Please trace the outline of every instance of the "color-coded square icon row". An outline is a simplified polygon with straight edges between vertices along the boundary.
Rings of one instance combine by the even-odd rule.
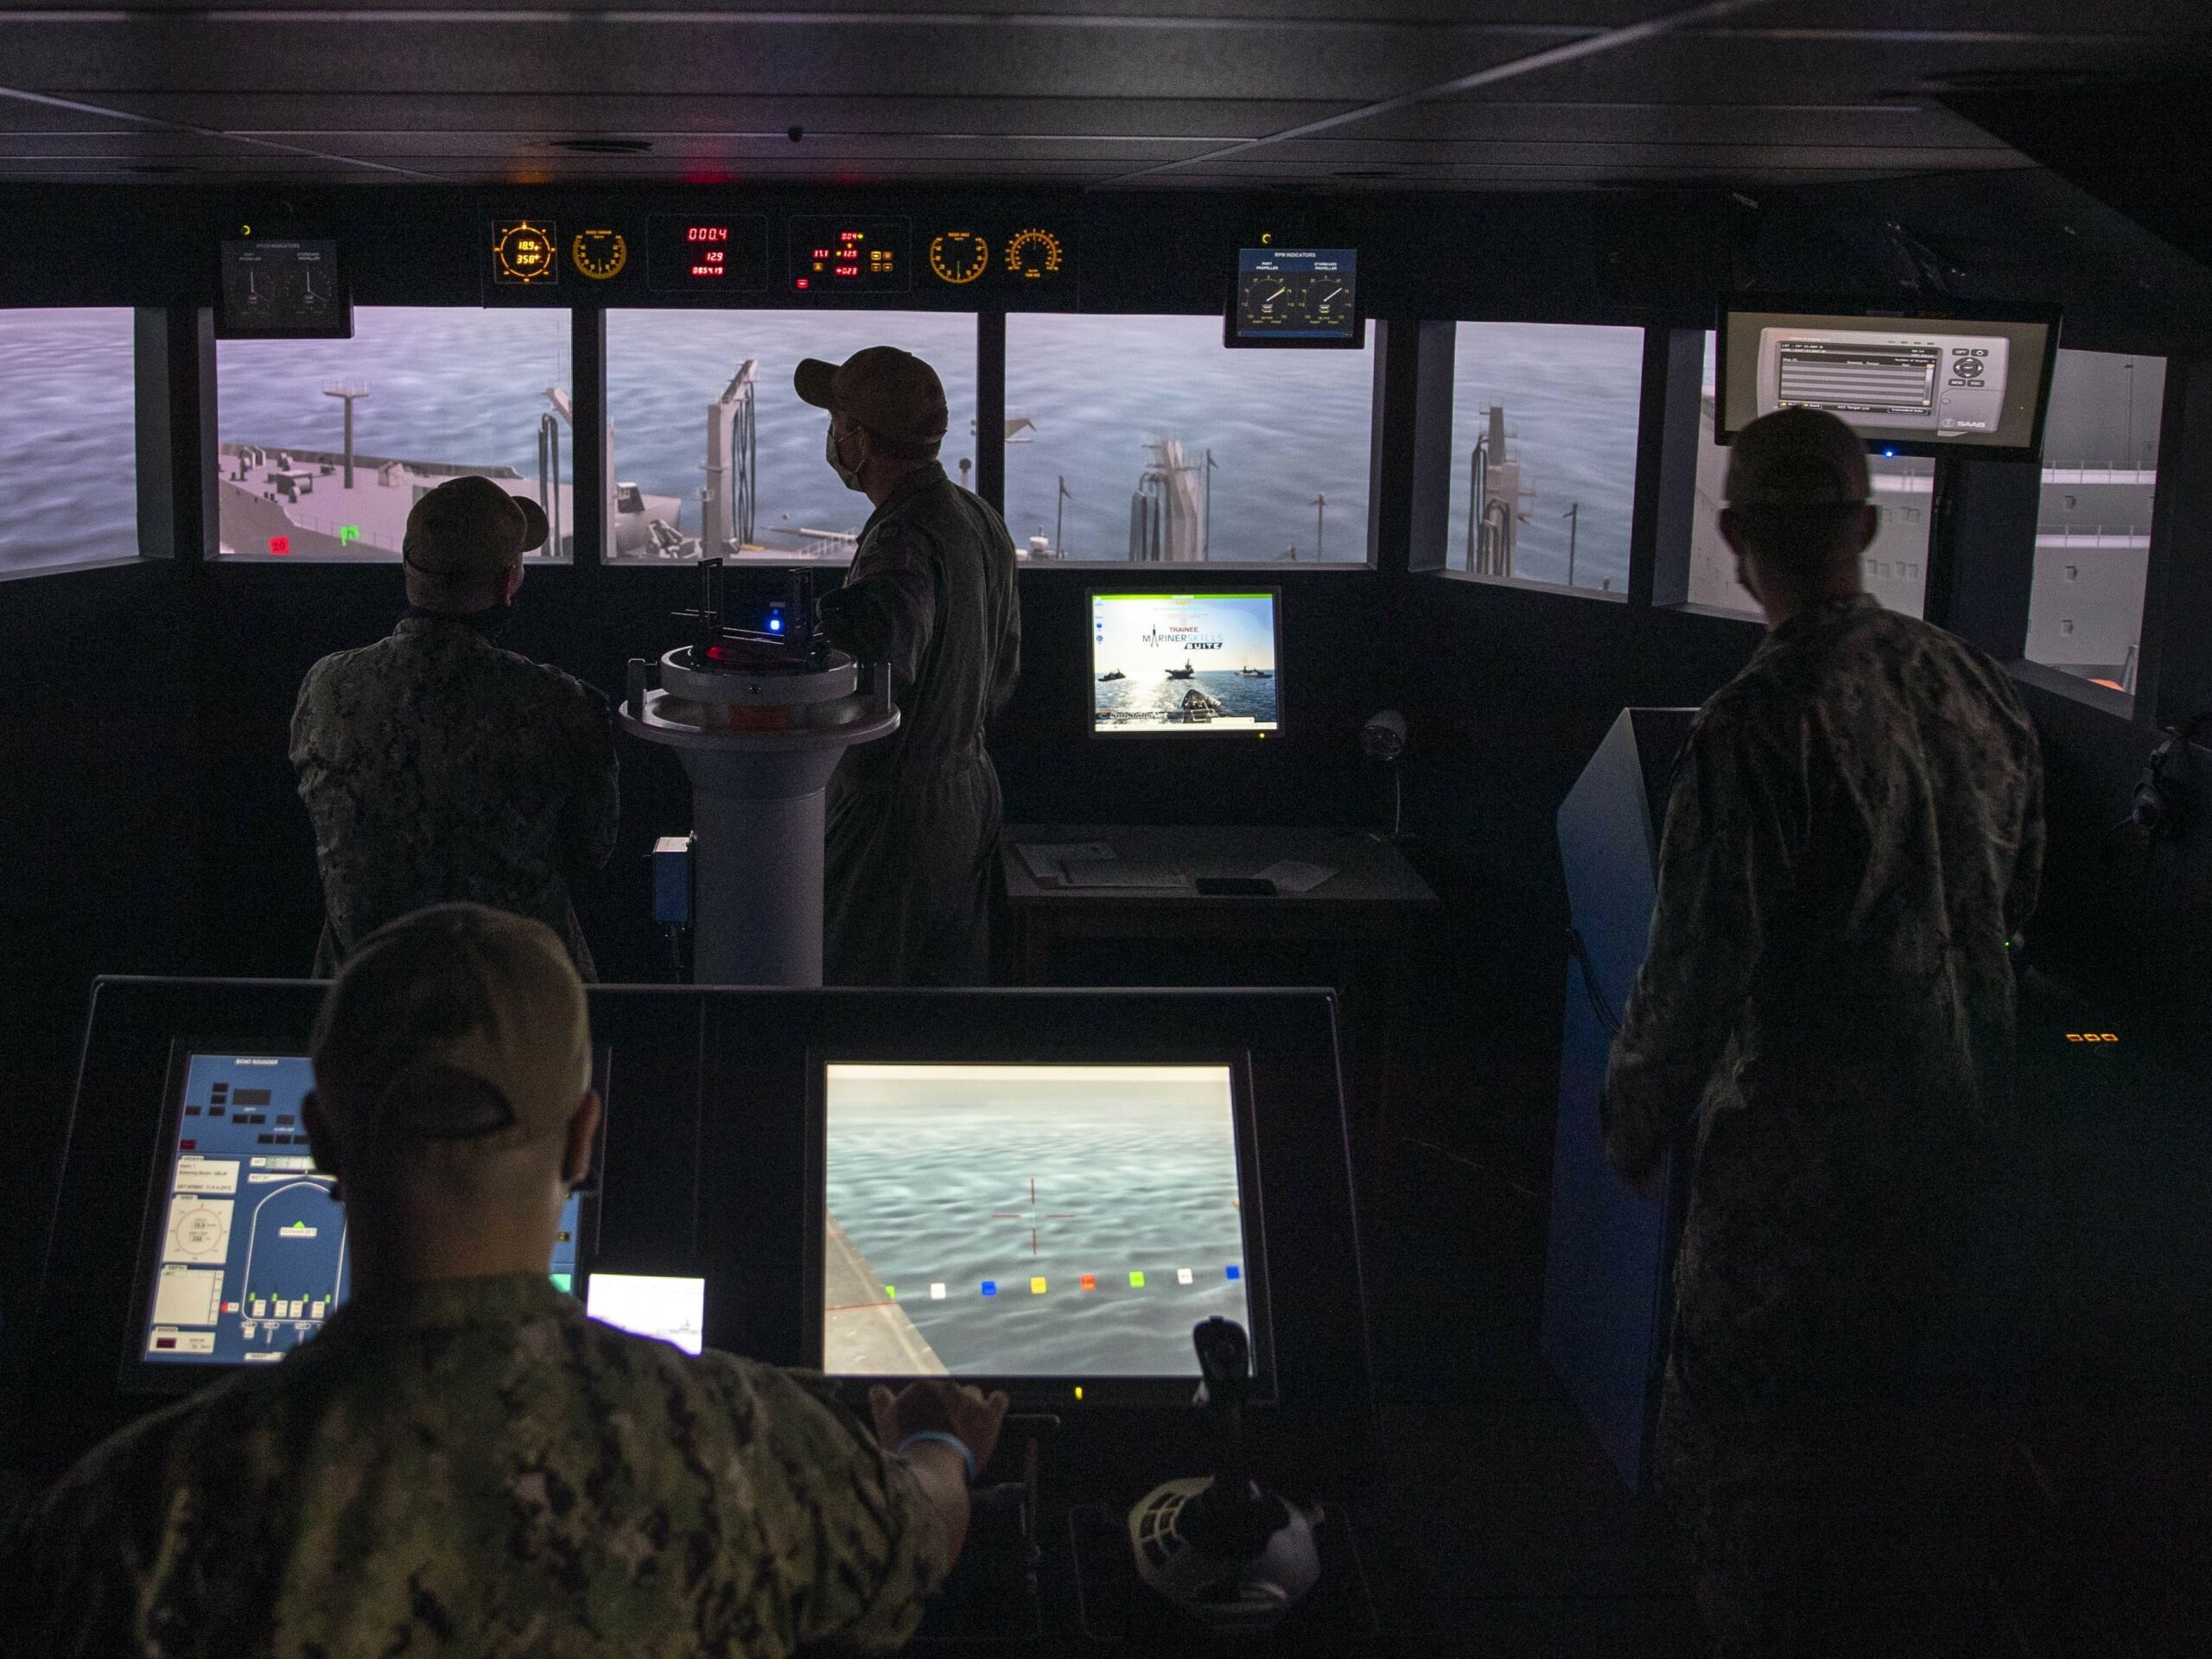
[[[1037,1276],[1028,1279],[1029,1294],[1040,1296],[1049,1294],[1049,1282],[1046,1277]],[[1174,1270],[1177,1285],[1190,1287],[1197,1281],[1194,1270],[1185,1267]],[[947,1284],[938,1281],[929,1285],[929,1298],[933,1300],[945,1300],[950,1294]],[[1078,1277],[1078,1289],[1084,1292],[1096,1291],[1100,1283],[1096,1275],[1085,1273]],[[982,1281],[979,1292],[985,1298],[994,1298],[1001,1294],[1000,1282],[995,1280]],[[1128,1276],[1128,1288],[1141,1289],[1147,1287],[1147,1275],[1143,1270],[1132,1270]],[[1241,1266],[1232,1263],[1224,1268],[1224,1278],[1232,1283],[1241,1280]],[[897,1301],[899,1293],[895,1286],[886,1284],[883,1288],[887,1300]]]

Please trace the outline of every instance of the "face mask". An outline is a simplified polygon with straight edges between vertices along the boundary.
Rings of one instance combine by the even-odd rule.
[[[848,466],[842,458],[834,426],[825,435],[825,460],[848,489],[857,492],[864,489],[861,474],[859,470]]]

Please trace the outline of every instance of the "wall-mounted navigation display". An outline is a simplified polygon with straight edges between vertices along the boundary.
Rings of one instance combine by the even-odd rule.
[[[792,291],[809,294],[906,292],[911,285],[910,222],[903,217],[799,215],[786,223],[790,284]]]
[[[1262,1350],[1263,1285],[1247,1254],[1250,1202],[1230,1065],[828,1064],[823,1085],[824,1231],[822,1369],[841,1376],[951,1376],[986,1378],[1186,1377],[1197,1374],[1191,1332],[1197,1321],[1217,1315],[1243,1322]]]
[[[2057,331],[2050,321],[1905,318],[1766,309],[1730,310],[1720,333],[1715,436],[1726,442],[1753,418],[1788,407],[1814,407],[1837,415],[1872,443],[1892,453],[1926,454],[1961,448],[2024,458],[2037,451]]]
[[[1357,252],[1353,250],[1306,250],[1261,247],[1240,250],[1236,285],[1225,328],[1224,343],[1232,346],[1289,346],[1359,347],[1364,344],[1364,323],[1357,308]]]
[[[225,240],[220,246],[219,300],[215,321],[219,339],[351,339],[353,332],[352,308],[334,239],[248,238]]]
[[[1092,614],[1091,671],[1094,735],[1179,734],[1267,735],[1281,729],[1278,614],[1280,593],[1273,589],[1236,593],[1181,594],[1094,591],[1090,596]]]
[[[766,216],[753,214],[697,215],[653,214],[648,223],[648,274],[650,289],[660,293],[758,293],[769,288]]]
[[[492,282],[502,287],[551,287],[558,284],[560,275],[560,240],[558,225],[547,219],[518,219],[495,220],[491,228]]]
[[[183,1056],[181,1096],[168,1116],[140,1278],[141,1307],[133,1362],[161,1369],[276,1363],[317,1332],[353,1287],[345,1210],[332,1196],[332,1179],[315,1169],[301,1105],[313,1084],[310,1061],[302,1055],[191,1052]],[[565,1207],[548,1273],[558,1287],[573,1293],[579,1279],[584,1202],[572,1194]]]

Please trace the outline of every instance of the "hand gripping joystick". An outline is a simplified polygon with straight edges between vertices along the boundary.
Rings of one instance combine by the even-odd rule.
[[[1128,1521],[1138,1573],[1153,1588],[1218,1630],[1254,1631],[1271,1627],[1313,1586],[1319,1571],[1313,1532],[1322,1518],[1319,1510],[1302,1510],[1259,1486],[1250,1476],[1241,1413],[1252,1388],[1249,1339],[1235,1322],[1215,1317],[1198,1324],[1192,1335],[1203,1380],[1193,1402],[1205,1421],[1215,1464],[1214,1475],[1172,1480],[1156,1488],[1132,1510]]]

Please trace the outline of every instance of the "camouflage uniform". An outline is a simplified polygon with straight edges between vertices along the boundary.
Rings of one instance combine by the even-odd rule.
[[[499,1656],[546,1659],[723,1656],[775,1659],[805,1644],[887,1653],[916,1628],[923,1599],[946,1572],[946,1541],[925,1494],[904,1461],[884,1453],[817,1379],[710,1352],[696,1357],[587,1319],[579,1305],[536,1274],[457,1281],[353,1301],[281,1365],[248,1370],[122,1432],[84,1460],[29,1521],[0,1576],[0,1622],[11,1651],[43,1656]]]
[[[605,697],[561,671],[499,648],[463,620],[416,613],[376,645],[327,657],[311,669],[302,686],[291,728],[290,756],[314,827],[328,919],[315,961],[318,976],[327,976],[358,941],[385,922],[434,902],[474,900],[543,921],[564,939],[581,974],[592,977],[593,961],[570,902],[569,878],[603,866],[612,851],[620,808],[612,724]]]
[[[2034,906],[2041,864],[2040,765],[2034,729],[1999,669],[1953,637],[1860,597],[1820,605],[1782,625],[1700,714],[1678,765],[1667,815],[1650,944],[1613,1050],[1602,1112],[1609,1155],[1627,1178],[1647,1177],[1694,1114],[1697,1162],[1675,1280],[1675,1306],[1655,1453],[1657,1480],[1681,1510],[1700,1562],[1700,1598],[1727,1652],[1814,1651],[1806,1609],[1822,1630],[1872,1607],[1871,1583],[1910,1593],[1901,1578],[1878,1579],[1903,1515],[1937,1521],[1922,1441],[1956,1422],[1968,1377],[1961,1282],[2006,1187],[2014,994],[2010,944]]]
[[[1008,700],[1020,673],[1020,615],[1013,545],[1000,515],[931,463],[908,474],[864,527],[848,583],[823,607],[831,641],[866,660],[890,662],[903,722],[893,738],[847,750],[829,791],[825,908],[825,978],[835,985],[976,984],[988,977],[988,913],[997,872],[1001,808],[997,777],[983,743],[985,724]]]

